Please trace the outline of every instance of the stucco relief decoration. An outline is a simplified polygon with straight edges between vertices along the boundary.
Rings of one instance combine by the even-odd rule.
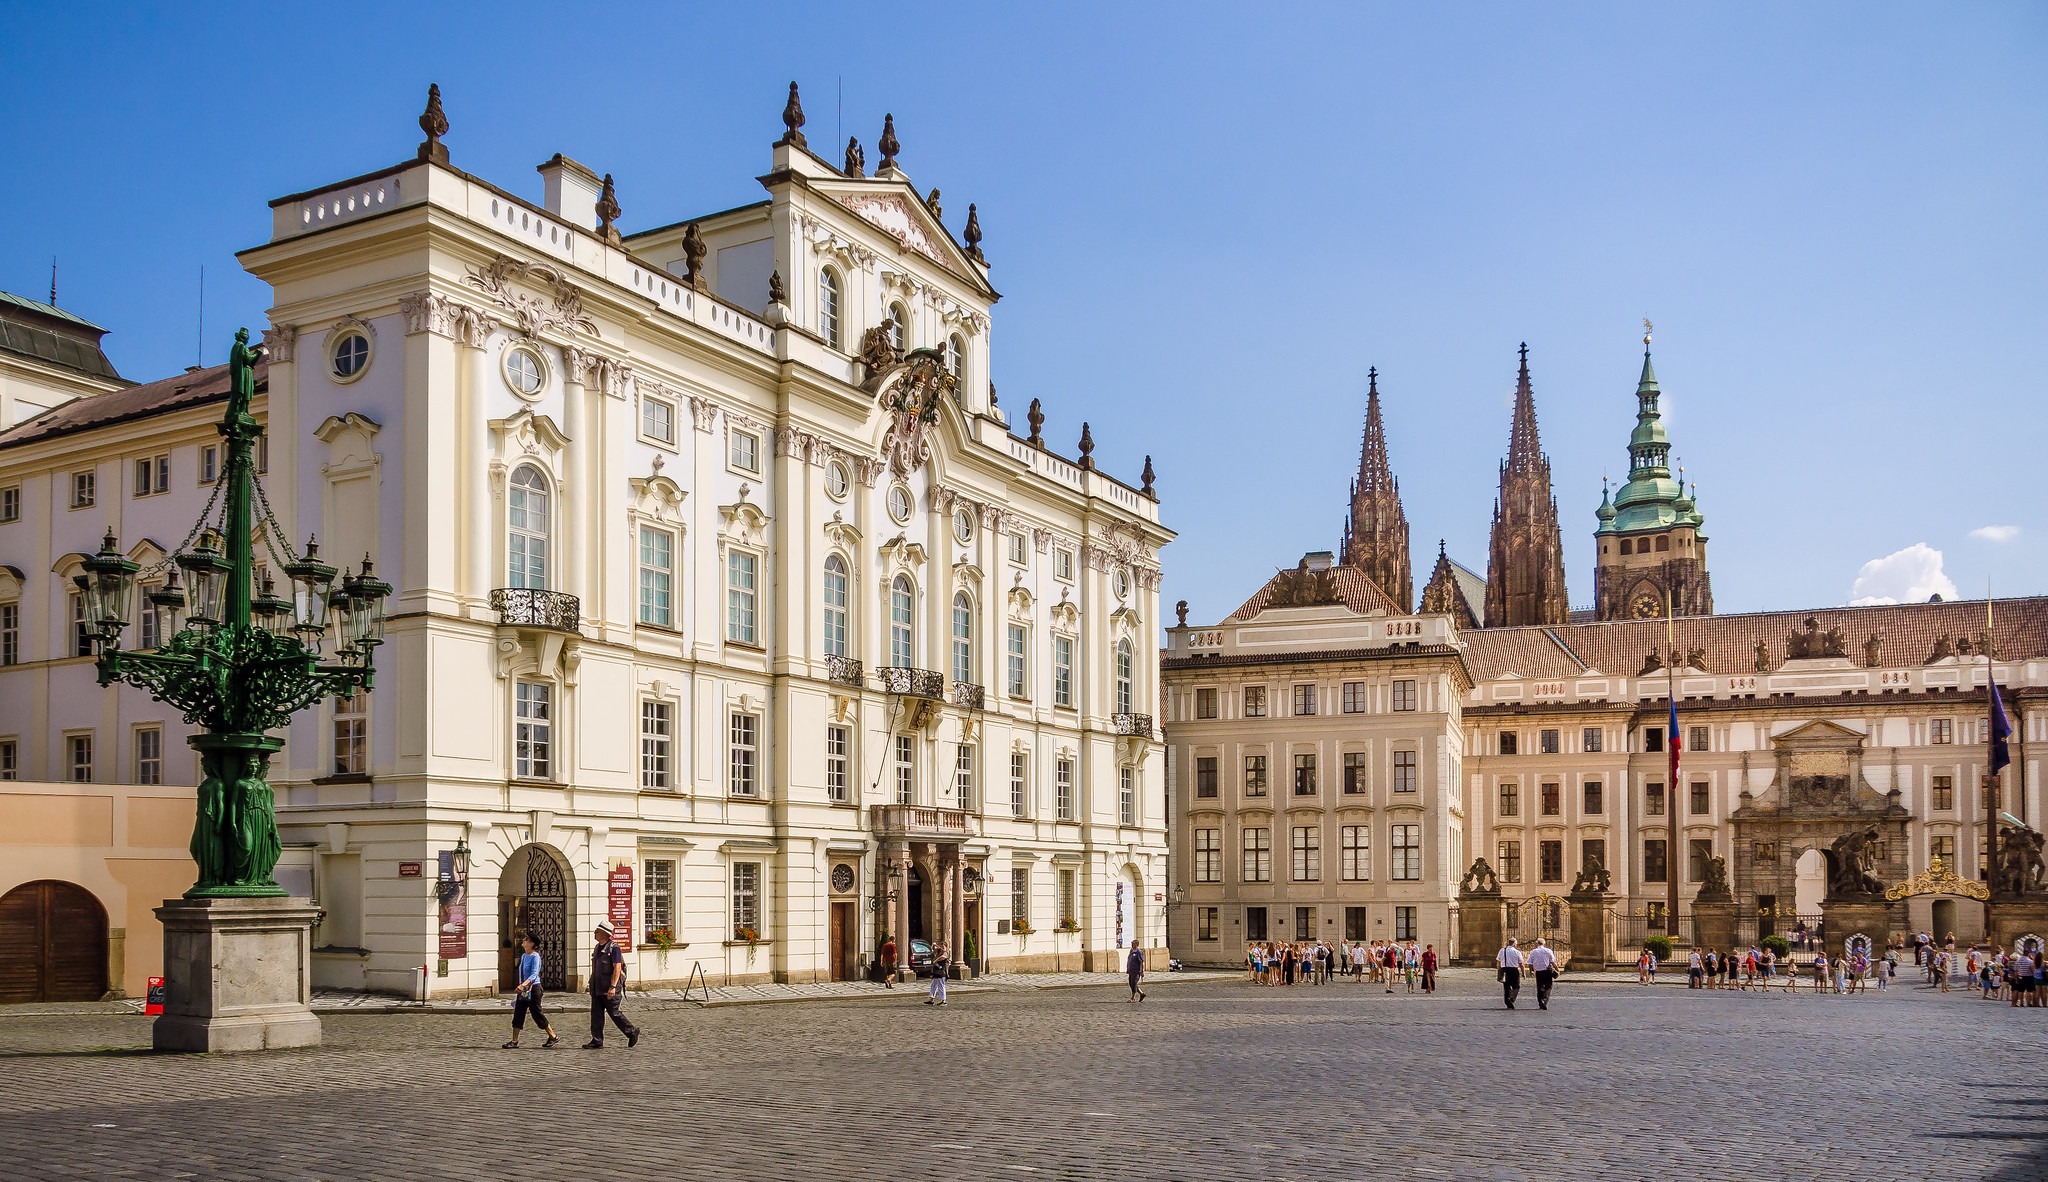
[[[1067,597],[1066,592],[1063,588],[1062,598],[1049,609],[1049,615],[1053,623],[1062,630],[1071,631],[1078,629],[1080,618],[1079,609]]]
[[[1034,600],[1031,591],[1021,586],[1013,586],[1007,593],[1010,614],[1013,618],[1023,621],[1029,619]]]
[[[483,348],[492,328],[491,316],[481,310],[433,292],[423,291],[400,296],[399,305],[407,336],[428,332],[453,339],[466,346]]]
[[[560,270],[550,265],[500,257],[487,268],[469,271],[464,282],[478,290],[512,317],[522,335],[532,339],[549,329],[580,332],[593,336],[601,336],[594,322],[584,313],[581,294]],[[548,290],[546,299],[526,294],[514,285],[521,282]]]
[[[295,326],[281,326],[273,325],[265,330],[263,336],[263,350],[267,360],[275,364],[291,363],[294,359],[296,342],[298,331]]]
[[[641,517],[669,525],[680,526],[682,521],[680,509],[688,493],[672,479],[658,474],[643,478],[630,478],[628,483],[634,499],[633,511]]]
[[[559,472],[561,458],[569,440],[551,418],[528,409],[523,409],[506,418],[490,420],[489,426],[497,442],[497,455],[501,461],[515,461],[522,458],[537,458]]]
[[[904,363],[885,380],[877,402],[891,419],[882,443],[881,454],[897,477],[906,477],[929,461],[931,450],[930,428],[936,420],[941,400],[952,392],[957,381],[946,368],[940,354],[934,350],[918,350],[910,353]]]
[[[329,459],[322,464],[323,475],[347,474],[378,466],[382,457],[375,451],[373,441],[382,426],[374,420],[352,411],[340,416],[330,416],[314,429],[314,436],[329,446]]]
[[[950,266],[951,262],[926,228],[923,217],[912,213],[905,201],[898,195],[891,193],[840,194],[838,201],[847,209],[898,242],[905,249],[914,251],[942,265]]]
[[[844,549],[848,555],[857,555],[862,535],[858,527],[844,520],[841,512],[835,510],[831,518],[824,524],[823,529],[828,539],[835,545]]]
[[[728,544],[736,544],[753,549],[766,545],[766,527],[772,520],[764,511],[744,499],[745,493],[743,488],[741,499],[733,504],[718,506],[720,522],[718,549],[722,559]]]
[[[852,458],[855,474],[864,487],[871,489],[876,487],[879,479],[888,466],[886,460],[880,457],[857,456]]]
[[[707,398],[692,396],[688,399],[695,429],[700,433],[711,433],[714,429],[716,419],[720,409],[718,404]]]
[[[953,565],[953,573],[956,585],[972,590],[978,591],[982,582],[982,571],[963,555],[962,559]]]
[[[921,544],[908,541],[905,535],[899,534],[879,547],[879,553],[885,567],[915,573],[921,570],[927,558],[927,551]]]
[[[830,225],[816,218],[800,213],[796,217],[799,227],[805,234],[815,251],[822,256],[835,257],[846,266],[861,270],[872,269],[880,263],[880,256],[873,251],[836,233]]]
[[[1031,532],[1032,542],[1035,551],[1041,555],[1049,553],[1053,535],[1050,530],[1042,528],[1033,528]]]

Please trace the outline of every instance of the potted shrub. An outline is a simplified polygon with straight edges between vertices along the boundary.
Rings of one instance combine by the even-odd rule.
[[[1659,963],[1671,959],[1674,947],[1673,941],[1669,936],[1661,935],[1654,935],[1645,939],[1644,946]]]
[[[1774,933],[1761,938],[1760,946],[1772,952],[1778,962],[1783,963],[1791,955],[1791,946],[1789,940],[1784,936]]]

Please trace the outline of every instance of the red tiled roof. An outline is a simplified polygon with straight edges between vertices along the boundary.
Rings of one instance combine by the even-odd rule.
[[[29,443],[225,399],[230,391],[227,365],[192,370],[158,381],[75,399],[0,433],[0,450]],[[267,363],[260,361],[255,366],[256,393],[267,392]]]
[[[1363,571],[1344,563],[1331,566],[1326,573],[1331,576],[1331,588],[1338,602],[1348,609],[1362,615],[1373,614],[1406,615]],[[1237,621],[1251,620],[1266,608],[1283,586],[1289,585],[1298,575],[1298,570],[1281,570],[1228,618]]]

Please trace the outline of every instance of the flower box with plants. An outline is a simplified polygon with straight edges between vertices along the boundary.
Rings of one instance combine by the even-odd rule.
[[[1027,937],[1036,931],[1029,922],[1021,919],[1011,921],[1011,933],[1019,937]]]
[[[763,941],[757,930],[753,927],[745,925],[734,925],[732,944],[744,943],[751,949]]]
[[[664,953],[688,947],[688,942],[677,941],[671,929],[664,927],[659,927],[647,930],[643,947],[651,947]]]
[[[1078,922],[1074,919],[1068,918],[1060,921],[1056,930],[1063,933],[1074,933],[1080,931]]]

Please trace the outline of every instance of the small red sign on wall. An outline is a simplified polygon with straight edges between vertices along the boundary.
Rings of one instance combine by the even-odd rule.
[[[608,878],[608,916],[614,927],[616,941],[625,948],[633,947],[632,933],[633,883],[634,872],[631,866],[622,866],[610,870]]]
[[[422,863],[417,861],[399,862],[399,877],[415,878],[422,877]]]
[[[148,977],[147,983],[146,1002],[144,1010],[145,1015],[163,1015],[167,992],[164,977]]]

